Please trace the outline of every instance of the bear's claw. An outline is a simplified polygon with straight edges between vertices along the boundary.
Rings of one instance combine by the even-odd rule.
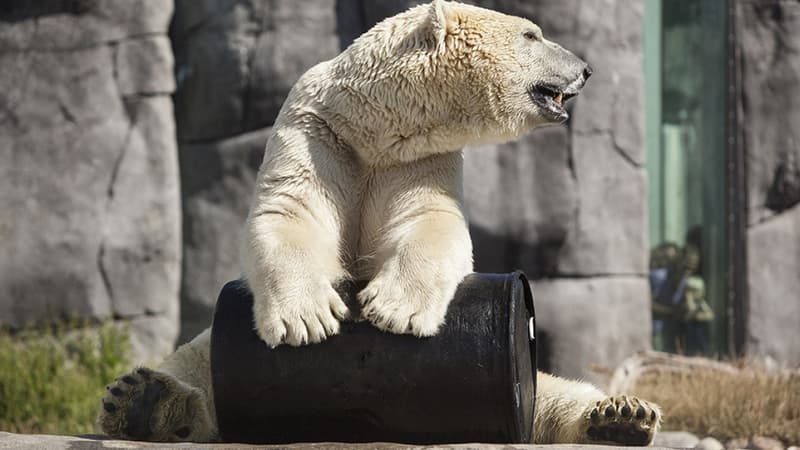
[[[268,295],[257,296],[254,300],[254,322],[256,333],[271,349],[283,344],[298,346],[319,343],[338,333],[340,329],[340,322],[349,318],[349,310],[339,295],[327,281],[323,281],[293,290],[305,294],[292,297],[279,293],[283,292],[294,292],[290,289],[280,289]]]

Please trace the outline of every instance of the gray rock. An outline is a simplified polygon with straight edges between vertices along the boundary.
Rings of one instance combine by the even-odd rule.
[[[15,327],[71,315],[96,319],[130,319],[143,316],[168,318],[173,327],[161,327],[157,339],[171,346],[177,331],[177,300],[180,271],[180,220],[177,154],[172,106],[169,96],[171,67],[165,40],[155,35],[165,33],[172,2],[88,2],[16,2],[0,10],[15,17],[0,22],[0,65],[4,68],[0,83],[0,206],[5,213],[0,217],[0,280],[0,325]],[[32,23],[39,28],[33,41],[23,31]],[[85,12],[67,12],[49,7],[89,7]],[[130,38],[141,33],[154,34],[146,39]],[[150,60],[148,48],[158,50]],[[108,42],[125,38],[125,42]]]
[[[747,245],[748,259],[747,263],[749,302],[747,353],[771,357],[784,364],[794,366],[800,363],[800,349],[796,343],[800,341],[800,331],[796,325],[800,320],[800,304],[796,301],[800,285],[800,205],[795,207],[764,222],[749,228],[747,234]]]
[[[654,437],[653,445],[674,448],[696,448],[700,440],[695,434],[684,431],[661,431]]]
[[[65,50],[82,49],[138,36],[164,33],[168,27],[173,10],[172,0],[93,0],[71,1],[47,1],[33,2],[26,0],[4,0],[0,13],[0,47],[6,51]]]
[[[241,4],[247,4],[247,8],[251,8],[252,2],[248,2],[241,0],[175,0],[175,11],[171,21],[169,33],[173,37],[184,37],[188,34],[203,27],[214,27],[218,26],[229,27],[233,24],[230,19],[238,16],[230,16],[234,8]]]
[[[112,72],[111,51],[107,46],[67,53],[5,53],[0,56],[0,64],[11,74],[0,78],[0,92],[5,92],[1,107],[0,135],[0,209],[7,212],[0,216],[0,251],[4,256],[0,261],[0,319],[4,325],[19,326],[51,315],[110,316],[113,309],[99,266],[104,235],[109,184],[118,155],[124,146],[129,126],[122,100],[118,95]]]
[[[605,381],[601,375],[591,370],[592,366],[609,369],[615,367],[630,354],[650,348],[651,326],[649,304],[649,288],[646,278],[620,277],[539,280],[532,283],[535,300],[537,331],[537,349],[540,368],[568,377],[582,378],[599,384]]]
[[[171,449],[175,448],[184,449],[289,449],[293,450],[310,449],[343,450],[355,449],[360,450],[409,450],[413,449],[450,450],[529,450],[540,449],[563,450],[605,450],[610,447],[597,445],[576,445],[572,444],[562,445],[490,444],[475,443],[463,444],[444,444],[427,446],[392,443],[334,443],[328,442],[285,444],[281,445],[249,445],[237,443],[213,443],[209,444],[189,443],[159,443],[115,440],[100,436],[84,436],[30,435],[8,433],[0,431],[0,449],[36,449],[45,448],[49,449],[80,450],[111,449],[121,448],[138,449]],[[647,447],[648,449],[660,450],[656,447]]]
[[[724,450],[725,446],[721,442],[714,438],[710,437],[707,437],[702,439],[693,447],[697,450]]]
[[[465,149],[464,184],[465,206],[470,225],[477,271],[509,271],[523,267],[529,275],[535,277],[554,274],[558,265],[558,255],[575,218],[578,200],[574,177],[568,164],[567,129],[555,127],[536,132],[515,142],[495,146],[491,145]]]
[[[559,255],[559,273],[575,275],[585,274],[608,275],[621,274],[642,275],[646,272],[648,251],[647,232],[646,174],[643,168],[633,165],[616,150],[611,136],[603,133],[575,134],[572,139],[574,167],[579,199],[577,218]]]
[[[784,450],[785,446],[783,444],[780,440],[763,436],[753,436],[750,440],[748,444],[748,449],[755,450]]]
[[[128,39],[120,42],[116,47],[115,61],[119,87],[122,94],[127,96],[141,94],[171,94],[175,88],[175,84],[173,72],[174,66],[172,50],[168,39],[165,35],[138,39]]]
[[[181,342],[188,341],[210,324],[217,295],[224,283],[241,277],[240,257],[239,253],[243,239],[244,225],[249,208],[257,171],[262,159],[270,129],[264,129],[210,144],[181,145],[181,166],[183,198],[184,256],[181,298]]]
[[[173,352],[175,348],[174,344],[179,331],[178,308],[177,302],[170,302],[168,310],[156,315],[141,315],[124,322],[126,328],[130,334],[130,341],[132,353],[131,358],[140,364],[154,367],[162,362],[164,358]]]
[[[240,2],[207,1],[199,2],[178,1],[170,36],[175,54],[177,89],[174,97],[179,141],[200,141],[217,139],[241,133],[244,107],[243,96],[247,89],[250,55],[255,42],[255,33],[246,31],[253,28],[247,8]]]
[[[749,440],[746,438],[737,438],[727,441],[725,444],[725,449],[730,450],[747,449]]]
[[[754,436],[750,438],[739,438],[727,441],[725,444],[725,449],[730,450],[738,449],[751,450],[784,450],[785,447],[781,441],[777,439],[761,436]]]
[[[340,50],[336,26],[335,0],[312,0],[301,2],[265,2],[243,0],[211,2],[179,1],[171,34],[176,57],[178,86],[175,98],[179,141],[188,142],[217,140],[271,125],[291,87],[301,74],[318,62],[334,57]]]
[[[427,2],[424,0],[380,0],[376,1],[370,0],[360,0],[360,8],[363,20],[362,32],[367,30],[377,23],[386,18],[402,12],[412,7]]]
[[[800,90],[796,88],[800,83],[800,48],[797,44],[796,36],[800,35],[800,3],[771,0],[759,2],[746,2],[736,3],[738,51],[741,56],[740,121],[743,131],[742,141],[745,147],[748,190],[748,223],[756,223],[773,214],[791,207],[800,201],[800,139],[794,131],[800,121]]]
[[[114,316],[123,317],[165,314],[174,309],[180,281],[181,249],[179,178],[171,100],[164,95],[126,101],[126,108],[131,120],[125,143],[117,156],[107,188],[108,197],[104,222],[105,235],[101,243],[99,267],[112,301]],[[174,340],[174,334],[168,338]]]

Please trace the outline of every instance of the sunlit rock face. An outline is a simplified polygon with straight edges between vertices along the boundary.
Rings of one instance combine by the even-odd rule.
[[[797,366],[800,362],[800,329],[789,324],[800,320],[800,304],[797,300],[800,289],[800,162],[800,133],[796,130],[800,120],[800,64],[800,3],[774,0],[758,2],[737,2],[735,28],[737,39],[739,85],[737,85],[739,137],[745,160],[747,195],[747,302],[746,351],[753,356],[766,357],[781,365]]]
[[[178,293],[180,277],[180,207],[178,165],[171,94],[174,90],[173,59],[167,31],[172,11],[171,0],[128,0],[53,2],[11,1],[0,7],[0,175],[0,325],[14,328],[58,318],[114,319],[129,323],[138,357],[148,360],[170,351],[178,331]]]

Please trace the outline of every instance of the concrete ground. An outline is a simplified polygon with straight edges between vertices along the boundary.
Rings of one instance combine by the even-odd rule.
[[[431,446],[415,446],[391,443],[345,444],[341,443],[309,443],[285,445],[206,444],[186,443],[153,443],[104,439],[100,437],[82,437],[51,435],[31,435],[0,432],[0,450],[11,449],[48,449],[83,450],[106,449],[225,449],[311,449],[342,450],[347,449],[368,450],[444,449],[463,450],[523,450],[534,449],[607,450],[614,447],[591,445],[524,445],[494,444],[450,444]],[[664,447],[641,447],[649,449],[667,449]]]

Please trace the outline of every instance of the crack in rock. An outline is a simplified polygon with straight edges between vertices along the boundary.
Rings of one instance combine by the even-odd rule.
[[[107,272],[104,266],[103,261],[105,254],[105,237],[101,240],[96,260],[98,269],[109,301],[110,308],[113,312],[114,296],[113,289]]]
[[[644,167],[643,163],[636,160],[625,148],[618,144],[614,131],[611,129],[591,129],[593,130],[581,131],[576,131],[575,133],[582,136],[604,135],[608,137],[615,151],[626,161],[632,166],[640,169]]]

